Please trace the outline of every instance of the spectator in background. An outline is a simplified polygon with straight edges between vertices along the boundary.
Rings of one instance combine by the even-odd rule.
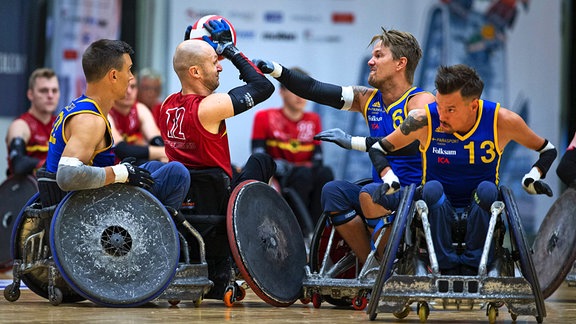
[[[154,70],[150,68],[144,68],[139,72],[138,77],[138,82],[137,101],[142,103],[148,107],[152,113],[155,123],[158,119],[157,113],[158,114],[162,102],[160,98],[162,90],[162,78],[160,74]]]
[[[138,165],[150,160],[155,160],[167,163],[168,159],[164,150],[164,144],[155,120],[148,108],[142,103],[136,100],[138,92],[136,77],[130,81],[124,98],[114,101],[114,105],[109,113],[109,119],[115,144],[115,153],[118,161],[122,160],[127,157],[136,157]]]
[[[317,113],[305,111],[307,100],[295,94],[280,83],[279,92],[282,99],[282,107],[258,111],[255,116],[252,135],[252,153],[267,153],[275,160],[277,167],[275,176],[283,189],[290,188],[296,192],[308,210],[312,223],[315,224],[322,212],[320,201],[322,189],[325,183],[334,179],[331,169],[323,165],[323,156],[320,141],[314,140],[314,136],[322,130],[320,117]],[[295,67],[290,70],[306,74],[300,69]]]
[[[53,123],[55,119],[54,113],[57,107],[60,96],[59,82],[56,74],[52,69],[46,68],[38,68],[32,72],[29,78],[27,94],[30,104],[28,111],[22,114],[10,124],[6,137],[6,145],[8,149],[8,166],[7,175],[22,175],[31,174],[44,164],[48,150],[48,142]]]

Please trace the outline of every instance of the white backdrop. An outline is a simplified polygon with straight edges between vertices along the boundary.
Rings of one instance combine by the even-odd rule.
[[[489,30],[484,28],[494,21],[485,14],[492,1],[472,1],[472,8],[457,8],[449,14],[448,5],[436,0],[314,0],[313,7],[310,0],[240,1],[210,0],[170,0],[167,49],[172,51],[182,39],[185,27],[206,14],[219,14],[230,20],[238,33],[237,47],[250,58],[263,58],[277,61],[286,66],[299,66],[321,81],[342,85],[363,84],[366,78],[362,73],[370,54],[369,41],[383,27],[411,32],[418,38],[424,51],[424,56],[420,69],[429,69],[424,75],[433,73],[438,63],[445,64],[465,63],[475,65],[486,82],[485,99],[501,102],[503,106],[521,114],[536,132],[552,141],[563,153],[563,143],[559,143],[561,43],[561,0],[531,1],[527,9],[518,4],[516,16],[493,40],[479,42],[474,38]],[[537,158],[537,153],[512,146],[506,148],[508,159],[502,173],[501,183],[513,187],[529,232],[535,229],[553,202],[552,198],[528,196],[519,187],[520,180]],[[233,163],[242,165],[248,157],[253,116],[256,110],[281,104],[277,93],[252,110],[227,120]],[[357,179],[370,173],[364,166],[370,161],[363,155],[352,155],[331,144],[324,144],[328,164],[334,166],[337,177]],[[322,114],[324,128],[339,127],[361,133],[367,130],[357,126],[357,114],[338,112],[309,103],[309,108]],[[225,60],[219,91],[225,92],[240,84],[237,70]],[[179,83],[172,70],[171,53],[166,58],[168,92],[179,91]],[[547,180],[555,190],[555,199],[559,194],[559,183],[555,174],[555,162]],[[433,84],[418,79],[419,72],[415,83],[433,92]],[[440,7],[442,19],[432,20],[430,14]],[[450,6],[457,6],[460,1],[452,1]],[[359,171],[353,167],[363,165]],[[461,17],[453,12],[464,13]]]

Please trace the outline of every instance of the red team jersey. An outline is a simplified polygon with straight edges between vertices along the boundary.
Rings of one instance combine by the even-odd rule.
[[[255,116],[252,135],[252,140],[266,140],[266,152],[275,159],[282,159],[295,164],[303,164],[311,162],[315,147],[321,143],[312,138],[321,131],[321,124],[319,115],[313,112],[305,112],[302,118],[297,121],[292,121],[285,116],[281,108],[276,108],[258,111]]]
[[[176,161],[180,162],[190,169],[203,169],[219,167],[232,179],[232,173],[231,161],[226,126],[223,120],[217,134],[213,134],[204,129],[199,120],[198,115],[198,106],[205,96],[195,95],[183,95],[180,93],[174,93],[167,98],[161,107],[158,119],[160,129],[165,145],[165,152],[170,161]]]
[[[130,109],[129,115],[124,115],[113,109],[110,110],[109,115],[113,120],[115,127],[119,132],[122,136],[124,140],[127,144],[136,145],[141,145],[145,144],[143,139],[143,135],[141,132],[141,126],[138,113],[137,104],[136,101]]]
[[[48,151],[48,142],[54,121],[56,118],[56,116],[52,116],[50,120],[47,124],[44,124],[31,114],[29,112],[25,112],[17,118],[24,120],[27,124],[30,130],[30,138],[26,145],[26,155],[40,160],[39,165],[42,165],[46,159]]]

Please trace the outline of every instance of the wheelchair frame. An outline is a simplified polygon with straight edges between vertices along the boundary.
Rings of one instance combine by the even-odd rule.
[[[204,243],[199,233],[183,218],[176,218],[198,242],[201,258],[200,262],[195,264],[190,263],[188,244],[181,232],[175,233],[179,251],[175,251],[176,263],[167,280],[167,284],[160,286],[158,291],[153,291],[145,296],[136,296],[128,302],[121,300],[109,300],[93,291],[82,290],[74,276],[64,275],[67,260],[58,260],[58,256],[51,253],[61,242],[55,242],[54,233],[59,211],[69,201],[74,199],[74,192],[70,192],[58,205],[43,208],[38,201],[39,193],[32,197],[21,211],[15,223],[12,233],[11,245],[14,262],[13,267],[13,282],[4,289],[4,296],[6,300],[13,302],[19,299],[21,282],[25,283],[34,293],[49,300],[51,304],[58,305],[63,302],[75,302],[87,299],[104,306],[121,307],[137,306],[153,300],[165,300],[174,306],[182,300],[193,300],[195,305],[199,305],[203,296],[212,286],[212,282],[207,279],[207,265],[205,260]],[[108,190],[117,190],[121,193],[126,191],[141,195],[153,205],[155,204],[165,212],[168,222],[172,223],[173,230],[176,231],[174,221],[161,203],[147,191],[136,187],[116,184],[104,187]],[[122,241],[122,234],[116,233],[116,241]],[[128,235],[131,229],[123,229]],[[130,216],[129,210],[125,216]],[[184,258],[180,263],[180,256]],[[110,262],[115,262],[113,257]]]
[[[432,244],[429,225],[427,221],[428,209],[423,201],[413,202],[415,186],[411,185],[406,191],[408,203],[401,205],[394,224],[392,233],[385,251],[381,267],[373,287],[370,301],[367,311],[371,320],[375,319],[378,312],[392,313],[396,318],[404,318],[409,314],[411,303],[417,302],[417,312],[421,322],[425,322],[430,314],[429,301],[441,299],[444,308],[451,301],[455,302],[458,309],[463,302],[469,302],[472,309],[474,300],[480,300],[486,303],[486,312],[490,323],[494,323],[500,307],[506,305],[514,321],[518,315],[533,315],[540,324],[546,315],[544,302],[526,241],[515,200],[510,189],[503,186],[499,189],[502,200],[495,202],[491,209],[492,214],[479,269],[478,275],[446,275],[440,274]],[[490,244],[495,244],[495,262],[491,265],[486,264]],[[505,224],[509,230],[510,250],[502,245],[506,235]],[[427,257],[422,257],[422,249]]]

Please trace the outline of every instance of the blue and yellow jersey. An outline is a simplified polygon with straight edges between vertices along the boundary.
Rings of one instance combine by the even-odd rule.
[[[382,94],[379,90],[374,89],[371,97],[364,108],[363,114],[370,131],[370,136],[377,137],[384,137],[388,135],[401,125],[407,115],[407,104],[409,99],[413,96],[424,91],[417,87],[413,87],[406,91],[397,101],[386,107],[382,99]],[[402,156],[386,156],[394,172],[398,177],[402,186],[408,185],[413,183],[420,184],[422,180],[422,162],[420,153],[415,149],[415,153],[410,155]],[[372,173],[374,182],[382,182],[374,167]]]
[[[75,115],[87,113],[98,115],[105,120],[107,126],[107,130],[105,134],[107,146],[103,148],[95,151],[88,164],[101,167],[114,165],[115,161],[115,156],[112,149],[113,141],[110,125],[105,115],[103,114],[95,101],[83,95],[74,100],[59,113],[53,125],[49,141],[48,155],[46,162],[46,169],[50,172],[56,173],[61,156],[68,140],[65,136],[64,131],[64,127],[69,118]]]
[[[499,169],[502,152],[498,148],[496,123],[500,104],[479,99],[478,117],[476,123],[469,132],[463,135],[445,133],[441,131],[439,118],[436,103],[429,104],[427,109],[429,130],[428,141],[423,147],[424,170],[423,175],[424,181],[438,180],[443,186],[445,194],[455,208],[466,207],[469,203],[473,192],[482,181],[488,181],[498,184],[499,180]]]

